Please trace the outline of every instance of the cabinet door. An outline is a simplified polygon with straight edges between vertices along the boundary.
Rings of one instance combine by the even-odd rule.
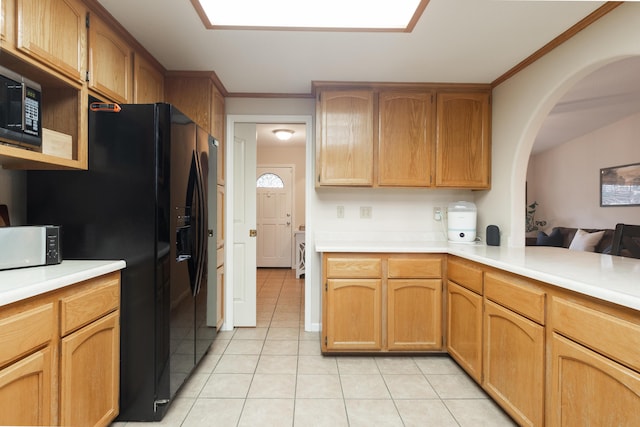
[[[7,0],[0,0],[0,40],[5,40],[6,36],[6,29],[7,25],[6,21],[8,16],[6,10],[6,6]]]
[[[544,328],[526,318],[490,301],[485,301],[484,328],[484,359],[483,388],[521,425],[541,426],[544,422]]]
[[[325,339],[327,350],[381,350],[381,279],[328,279],[326,291],[326,322]]]
[[[86,8],[80,0],[17,0],[16,4],[17,12],[17,48],[24,53],[79,82],[84,81],[84,65],[86,61]]]
[[[52,356],[50,347],[47,347],[0,370],[0,420],[0,425],[21,425],[44,426],[54,424],[51,418],[52,410]]]
[[[479,189],[485,189],[490,187],[490,160],[491,156],[490,137],[490,110],[488,93],[439,93],[437,97],[436,146],[436,157],[435,186],[440,187],[453,187]]]
[[[89,88],[116,102],[127,103],[132,99],[131,90],[133,80],[131,63],[132,55],[132,49],[124,40],[103,21],[96,16],[92,14],[89,30]]]
[[[157,68],[141,55],[135,55],[134,60],[134,87],[133,102],[138,104],[164,102],[164,77],[162,71]]]
[[[211,119],[212,99],[212,83],[209,77],[198,77],[172,76],[165,79],[165,94],[167,102],[171,103],[182,112],[204,129],[211,129],[212,123]]]
[[[62,425],[75,426],[108,426],[118,413],[119,379],[119,311],[116,311],[82,328],[62,339],[60,357],[60,420]]]
[[[332,186],[373,186],[374,123],[373,125],[374,96],[372,91],[361,90],[359,91],[324,91],[320,93],[317,109],[319,117],[318,127],[319,131],[317,160],[318,184]]]
[[[430,93],[390,92],[380,92],[379,97],[379,130],[378,153],[378,186],[406,186],[425,187],[430,186],[431,168],[433,157],[432,137],[433,133],[433,97]]]
[[[387,349],[392,350],[438,350],[442,348],[442,281],[438,279],[389,279],[387,290],[387,313],[388,317],[387,326]]]
[[[481,296],[449,280],[447,288],[447,349],[450,354],[472,378],[481,384],[482,370],[482,296]]]
[[[221,185],[217,185],[216,188],[217,189],[216,194],[217,200],[216,231],[217,247],[219,248],[224,245],[224,215],[225,193],[225,187]],[[222,260],[218,259],[218,263]]]
[[[217,183],[220,185],[224,185],[225,175],[225,99],[215,86],[212,86],[213,94],[212,111],[212,126],[211,133],[219,142],[217,153]]]
[[[640,410],[640,374],[623,366],[555,333],[552,339],[552,360],[551,395],[548,411],[548,425],[553,427],[560,426],[627,426],[638,425]]]
[[[217,267],[217,284],[216,315],[216,327],[219,331],[224,321],[224,266]]]

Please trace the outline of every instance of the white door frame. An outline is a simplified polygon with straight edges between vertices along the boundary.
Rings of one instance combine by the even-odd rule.
[[[234,193],[234,184],[232,179],[233,161],[233,151],[234,131],[236,123],[279,123],[304,124],[306,129],[306,162],[305,185],[305,206],[310,206],[311,196],[315,190],[313,151],[313,119],[311,115],[228,115],[226,119],[225,150],[226,157],[225,162],[226,169],[225,186],[225,194],[227,198],[225,205],[225,219],[234,218],[234,204],[232,200]],[[225,301],[225,319],[221,330],[233,330],[233,286],[228,285],[234,281],[232,265],[234,265],[233,252],[227,245],[234,240],[232,221],[225,220]],[[310,252],[306,250],[305,264],[305,331],[319,331],[319,324],[312,324],[311,317],[311,279],[315,271],[314,258],[309,256]],[[313,233],[313,226],[308,209],[305,209],[305,227],[307,235]]]

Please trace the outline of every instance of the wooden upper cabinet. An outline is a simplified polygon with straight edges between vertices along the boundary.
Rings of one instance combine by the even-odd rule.
[[[318,185],[341,186],[373,186],[374,134],[374,94],[372,90],[332,91],[328,90],[320,93],[317,103],[318,125],[318,143],[319,149],[317,155]]]
[[[180,75],[174,76],[173,75],[166,78],[165,83],[165,94],[167,102],[172,104],[201,127],[210,131],[212,122],[211,117],[211,105],[212,83],[210,79],[206,77],[188,77]]]
[[[85,79],[84,73],[86,61],[86,21],[87,9],[82,1],[78,0],[16,0],[16,46],[19,51],[56,70],[76,81],[81,82]]]
[[[0,41],[1,41],[5,40],[6,32],[6,0],[0,0]]]
[[[164,102],[164,76],[163,71],[154,65],[148,60],[141,55],[134,55],[134,65],[133,102],[137,104]]]
[[[378,153],[378,170],[377,181],[379,186],[385,186],[426,187],[430,185],[431,167],[433,158],[431,141],[433,133],[433,97],[431,93],[381,92],[379,96],[379,130]]]
[[[485,189],[490,188],[490,161],[491,157],[490,134],[490,114],[489,93],[483,92],[462,93],[458,92],[443,92],[437,95],[436,166],[436,187],[462,187],[474,189]]]
[[[213,110],[212,115],[213,117],[211,133],[218,140],[217,165],[217,185],[224,185],[225,181],[225,105],[225,101],[223,96],[214,85],[213,89]]]
[[[104,21],[94,14],[90,16],[88,43],[89,47],[89,89],[94,90],[108,99],[116,102],[127,103],[132,101],[132,68],[131,63],[133,50],[130,45],[116,32],[107,25]]]
[[[481,85],[463,88],[459,85],[426,84],[378,84],[343,87],[336,85],[319,86],[316,107],[317,136],[316,167],[318,171],[316,186],[427,187],[478,189],[490,189],[490,93],[488,87]]]

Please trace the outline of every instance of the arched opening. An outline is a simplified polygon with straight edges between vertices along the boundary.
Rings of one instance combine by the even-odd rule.
[[[558,88],[555,95],[559,98],[543,119],[531,143],[526,164],[521,173],[524,177],[524,204],[526,223],[524,231],[527,244],[535,244],[537,234],[541,231],[548,233],[555,227],[598,229],[613,229],[618,222],[635,223],[640,214],[640,207],[609,207],[600,205],[600,169],[640,162],[640,146],[637,142],[637,135],[640,130],[640,64],[640,55],[611,61],[572,79],[572,83],[568,89]]]

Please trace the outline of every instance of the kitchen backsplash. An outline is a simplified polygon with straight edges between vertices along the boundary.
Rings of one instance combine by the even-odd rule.
[[[466,190],[416,189],[401,189],[397,188],[387,189],[355,188],[331,188],[329,189],[317,189],[315,195],[317,204],[314,216],[314,231],[342,231],[346,232],[357,231],[391,231],[425,233],[444,232],[446,223],[434,220],[434,207],[446,208],[450,202],[462,200],[474,202],[474,193]]]

